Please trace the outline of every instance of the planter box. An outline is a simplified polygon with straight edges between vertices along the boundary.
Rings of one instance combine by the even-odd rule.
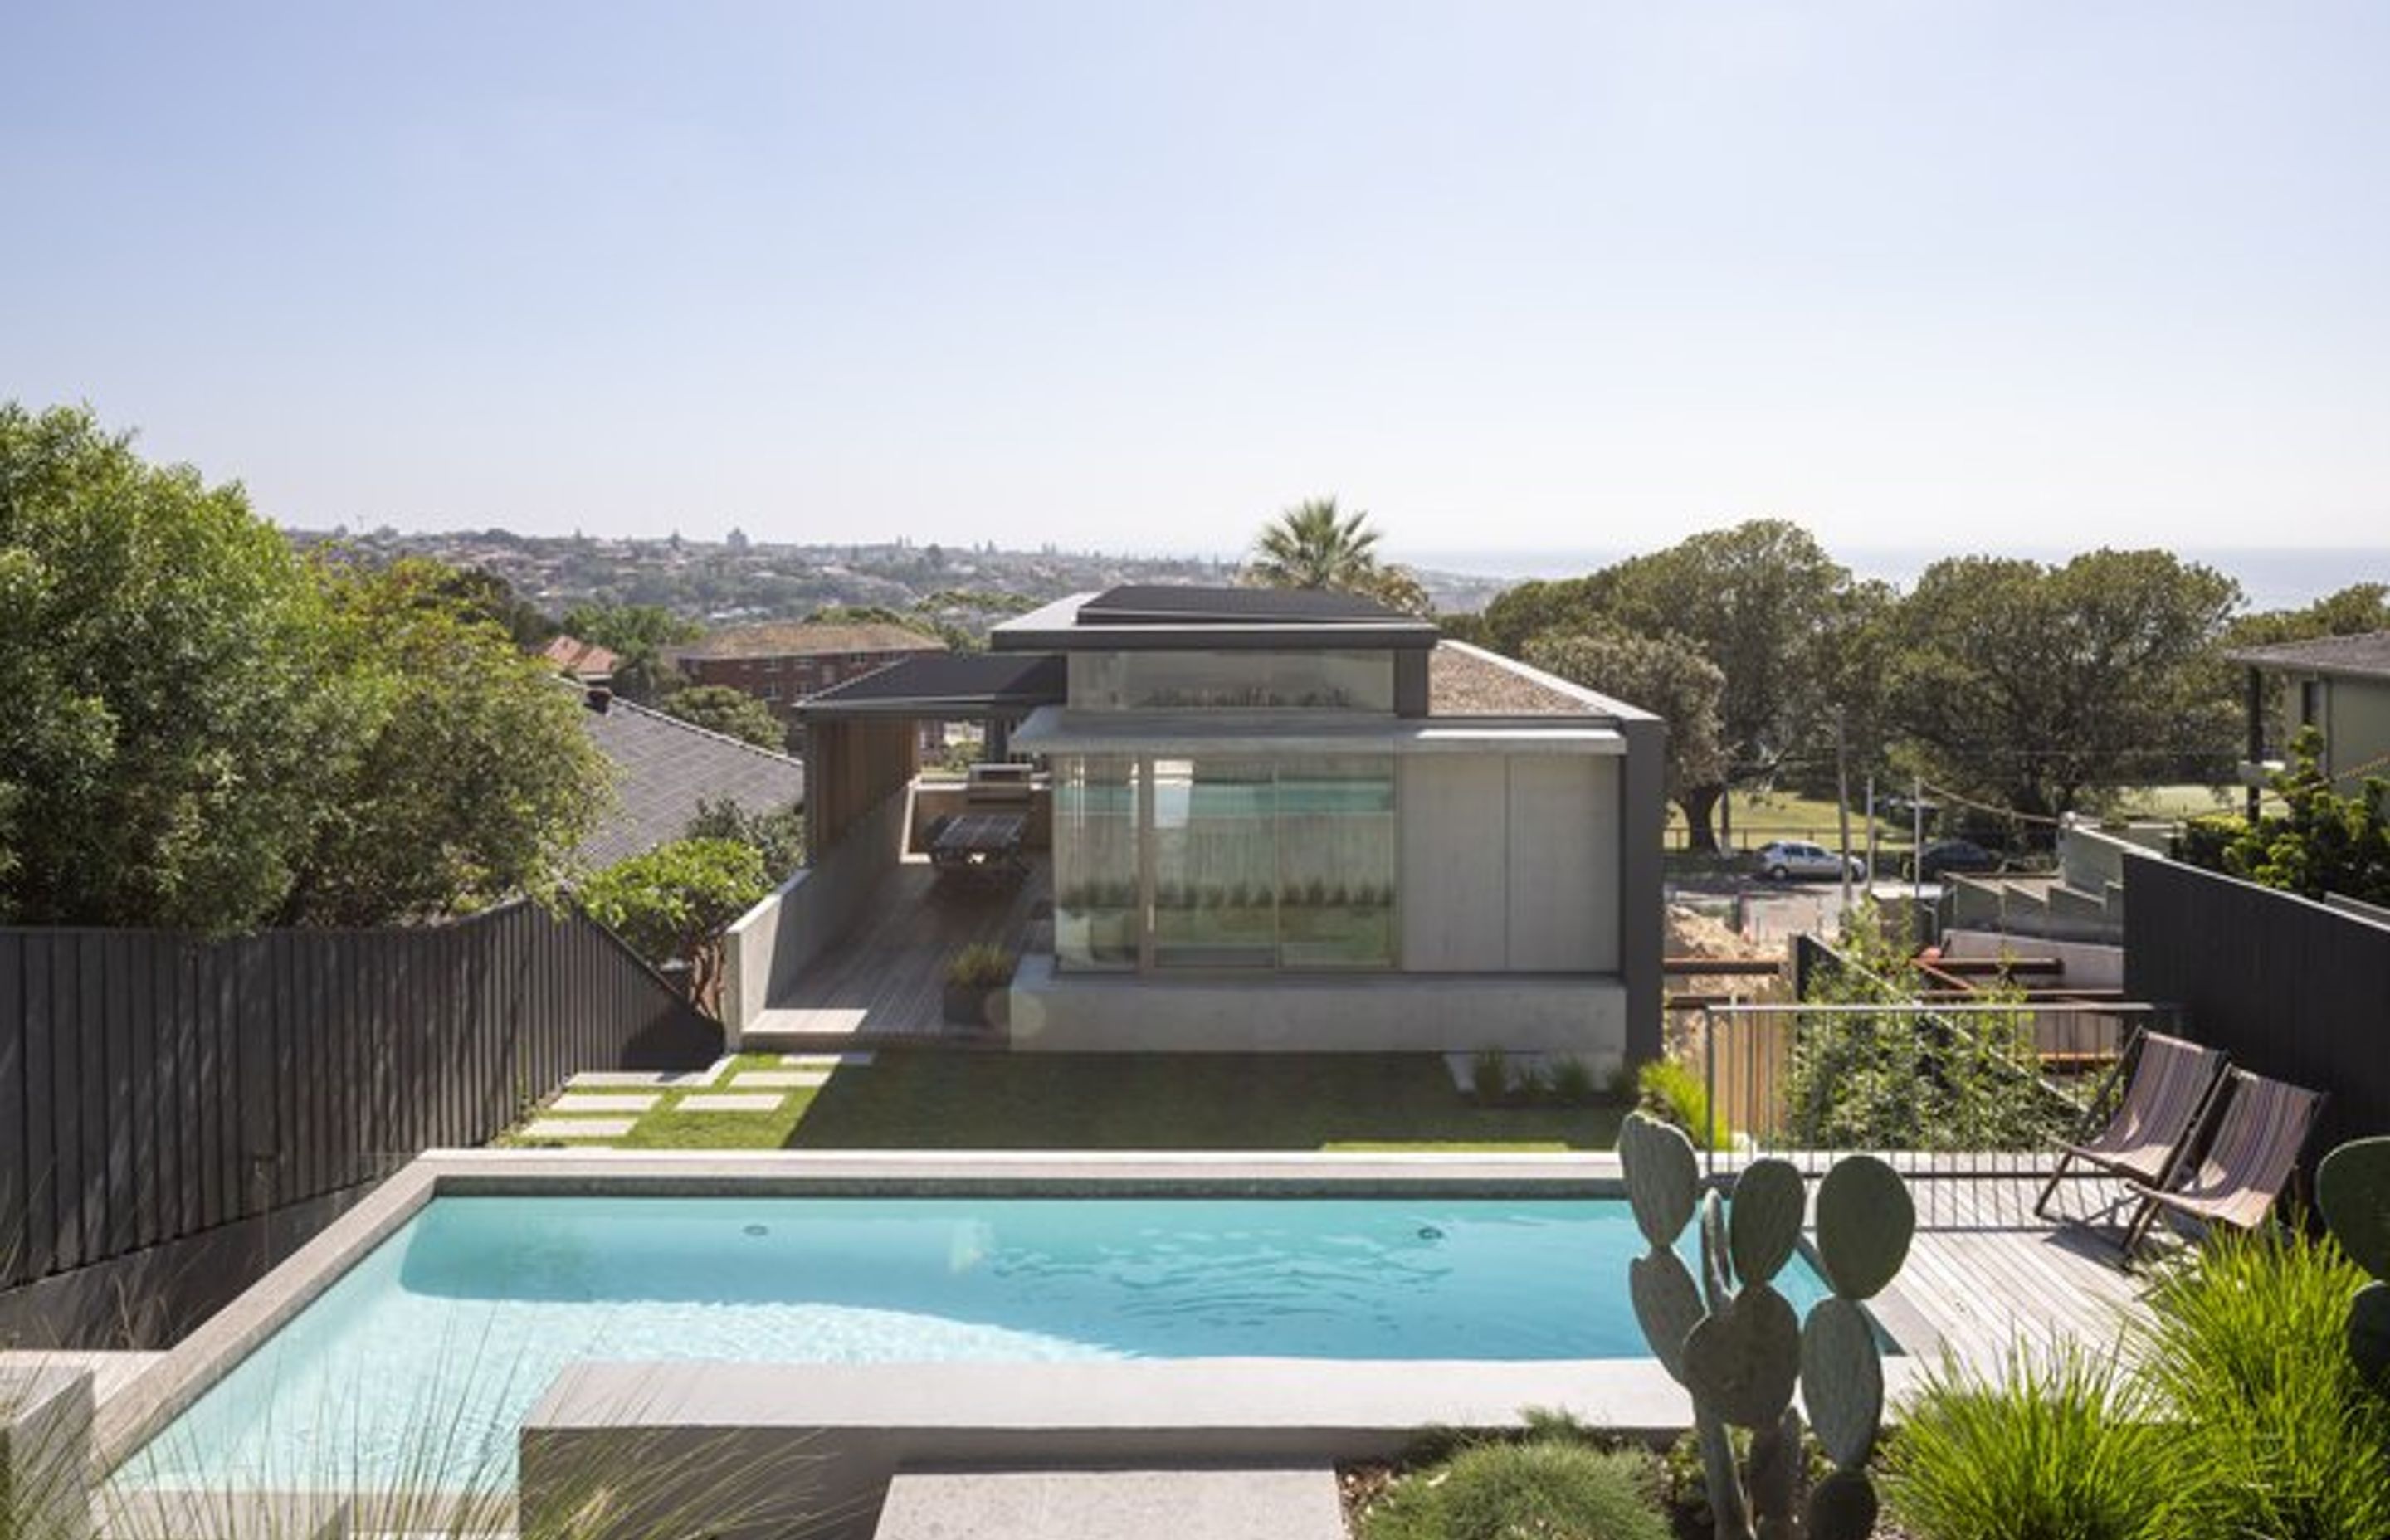
[[[949,984],[943,985],[943,1020],[947,1025],[984,1027],[989,1024],[988,999],[995,991],[983,986]]]

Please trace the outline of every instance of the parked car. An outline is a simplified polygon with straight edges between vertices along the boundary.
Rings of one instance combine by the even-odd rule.
[[[1997,871],[2003,864],[1998,855],[1971,841],[1953,839],[1928,843],[1910,866],[1917,881],[1936,881],[1949,872],[1974,873]]]
[[[1839,879],[1844,873],[1844,860],[1834,852],[1812,843],[1784,841],[1771,842],[1759,848],[1755,857],[1758,870],[1771,881],[1784,881],[1798,879]],[[1853,856],[1846,862],[1849,877],[1861,881],[1868,876],[1864,861]]]

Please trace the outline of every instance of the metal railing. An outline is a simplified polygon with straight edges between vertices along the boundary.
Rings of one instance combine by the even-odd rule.
[[[2117,1094],[2116,1066],[2135,1029],[2173,1030],[2176,1013],[2171,1007],[2111,1001],[1903,1002],[1737,1004],[1704,1007],[1678,1028],[1673,1056],[1699,1075],[1707,1101],[1706,1164],[1712,1175],[1729,1174],[1761,1156],[1785,1157],[1814,1175],[1845,1153],[1875,1153],[1908,1175],[1980,1182],[2046,1176],[2053,1162],[2053,1139],[2072,1137]]]

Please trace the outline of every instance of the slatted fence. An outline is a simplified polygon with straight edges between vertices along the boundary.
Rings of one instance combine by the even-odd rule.
[[[105,1262],[371,1181],[427,1148],[482,1144],[574,1071],[602,1068],[690,1068],[718,1053],[721,1033],[614,936],[587,919],[519,904],[463,921],[430,928],[276,931],[221,941],[158,931],[63,929],[0,930],[0,1289]]]

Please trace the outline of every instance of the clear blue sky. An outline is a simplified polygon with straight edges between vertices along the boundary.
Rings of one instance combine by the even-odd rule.
[[[153,453],[238,479],[282,522],[715,533],[736,522],[759,538],[1053,541],[1118,549],[1233,549],[1277,507],[1329,491],[1374,512],[1401,550],[1644,546],[1741,516],[1791,515],[1838,545],[2390,545],[2390,6],[2312,4],[1232,4],[455,5],[17,4],[0,35],[0,398],[89,402]]]

